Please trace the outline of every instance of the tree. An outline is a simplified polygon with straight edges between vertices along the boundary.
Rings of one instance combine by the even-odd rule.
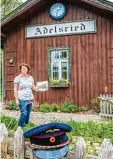
[[[3,17],[10,13],[12,11],[20,5],[22,4],[22,0],[1,0],[1,5],[0,3],[1,7],[0,5],[1,9],[1,17]]]

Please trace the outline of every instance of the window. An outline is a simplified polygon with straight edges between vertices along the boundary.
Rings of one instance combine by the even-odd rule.
[[[69,83],[70,76],[69,78],[70,70],[70,61],[69,52],[69,48],[53,48],[49,49],[49,80],[54,82],[55,84],[55,80],[57,84],[62,81],[62,85],[63,83],[63,81]]]

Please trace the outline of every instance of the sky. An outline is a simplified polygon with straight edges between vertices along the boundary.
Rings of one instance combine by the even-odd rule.
[[[106,0],[112,2],[113,2],[113,0]],[[28,0],[22,0],[24,2]]]
[[[113,0],[109,0],[107,1],[113,2]]]

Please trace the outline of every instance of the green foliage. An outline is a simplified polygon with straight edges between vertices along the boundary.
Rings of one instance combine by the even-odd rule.
[[[40,106],[40,111],[45,113],[52,112],[56,112],[61,108],[56,104],[54,103],[50,105],[46,103],[42,104]]]
[[[24,132],[35,127],[36,125],[34,123],[30,122],[23,127],[22,128],[22,129]]]
[[[81,122],[69,121],[68,124],[71,125],[73,129],[71,133],[71,136],[81,136],[85,138],[85,139],[89,139],[93,141],[96,141],[101,139],[102,141],[105,138],[109,138],[113,143],[113,122],[95,122],[91,121],[85,122]]]
[[[40,107],[40,111],[45,113],[50,112],[50,105],[46,103],[45,104],[41,104]]]
[[[67,86],[71,83],[67,80],[65,79],[58,80],[54,79],[50,79],[49,82],[50,86]]]
[[[4,123],[8,129],[11,129],[16,130],[17,128],[17,120],[14,118],[8,117],[10,116],[3,116],[5,115],[1,116],[1,123]]]
[[[16,101],[14,100],[10,101],[8,104],[8,108],[11,110],[19,110],[19,108],[16,104]]]
[[[71,120],[72,121],[65,122],[65,123],[70,125],[71,127],[72,125],[72,131],[69,133],[67,133],[70,141],[70,152],[74,152],[75,143],[78,137],[80,137],[80,136],[84,138],[85,142],[86,142],[87,154],[90,154],[97,155],[97,152],[99,148],[102,143],[104,138],[106,138],[110,139],[113,144],[113,121],[105,122],[97,122],[93,121],[83,122],[79,122]],[[61,122],[60,120],[56,120],[53,122]],[[94,146],[95,145],[97,146]]]
[[[95,97],[90,100],[91,104],[91,106],[92,110],[93,110],[98,113],[100,112],[100,99],[97,97]]]
[[[88,108],[85,106],[81,106],[83,107],[78,108],[81,113],[81,111],[84,112],[88,111]]]
[[[72,104],[74,103],[68,102],[66,102],[62,105],[61,110],[62,112],[71,113],[77,112],[77,105]]]
[[[61,109],[60,108],[57,104],[56,104],[54,103],[50,105],[50,111],[52,112],[56,112]]]
[[[9,136],[13,136],[18,127],[18,124],[16,119],[9,116],[6,116],[2,115],[1,118],[1,123],[4,123],[6,126],[8,130]],[[26,131],[36,126],[34,123],[30,122],[21,129],[24,131]]]
[[[3,17],[10,13],[12,11],[20,5],[22,4],[22,0],[1,0],[1,13],[2,11],[1,17]]]
[[[51,112],[58,112],[71,113],[82,112],[80,111],[84,112],[88,110],[88,108],[84,106],[78,108],[77,105],[76,105],[71,102],[64,102],[62,105],[62,106],[57,105],[56,103],[50,104],[46,103],[42,104],[39,106],[37,106],[33,107],[33,111],[38,111],[46,113]],[[19,108],[20,107],[16,106],[16,104],[15,100],[10,101],[8,104],[8,108],[6,109],[15,110],[19,110]]]

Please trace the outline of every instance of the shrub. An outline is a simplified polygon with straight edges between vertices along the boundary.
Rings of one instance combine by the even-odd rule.
[[[79,108],[79,111],[85,112],[89,110],[88,109],[86,106],[83,106]]]
[[[10,101],[8,104],[8,108],[11,110],[19,110],[19,108],[16,104],[16,101],[14,100]]]
[[[57,112],[60,108],[57,104],[54,103],[50,105],[50,111],[53,112]]]
[[[77,112],[77,106],[70,102],[66,102],[62,105],[61,110],[63,112],[72,113]]]
[[[40,107],[40,111],[45,113],[50,112],[50,105],[46,103],[45,104],[41,104]]]
[[[100,112],[100,99],[97,97],[95,97],[90,100],[91,104],[91,109],[98,113]]]

